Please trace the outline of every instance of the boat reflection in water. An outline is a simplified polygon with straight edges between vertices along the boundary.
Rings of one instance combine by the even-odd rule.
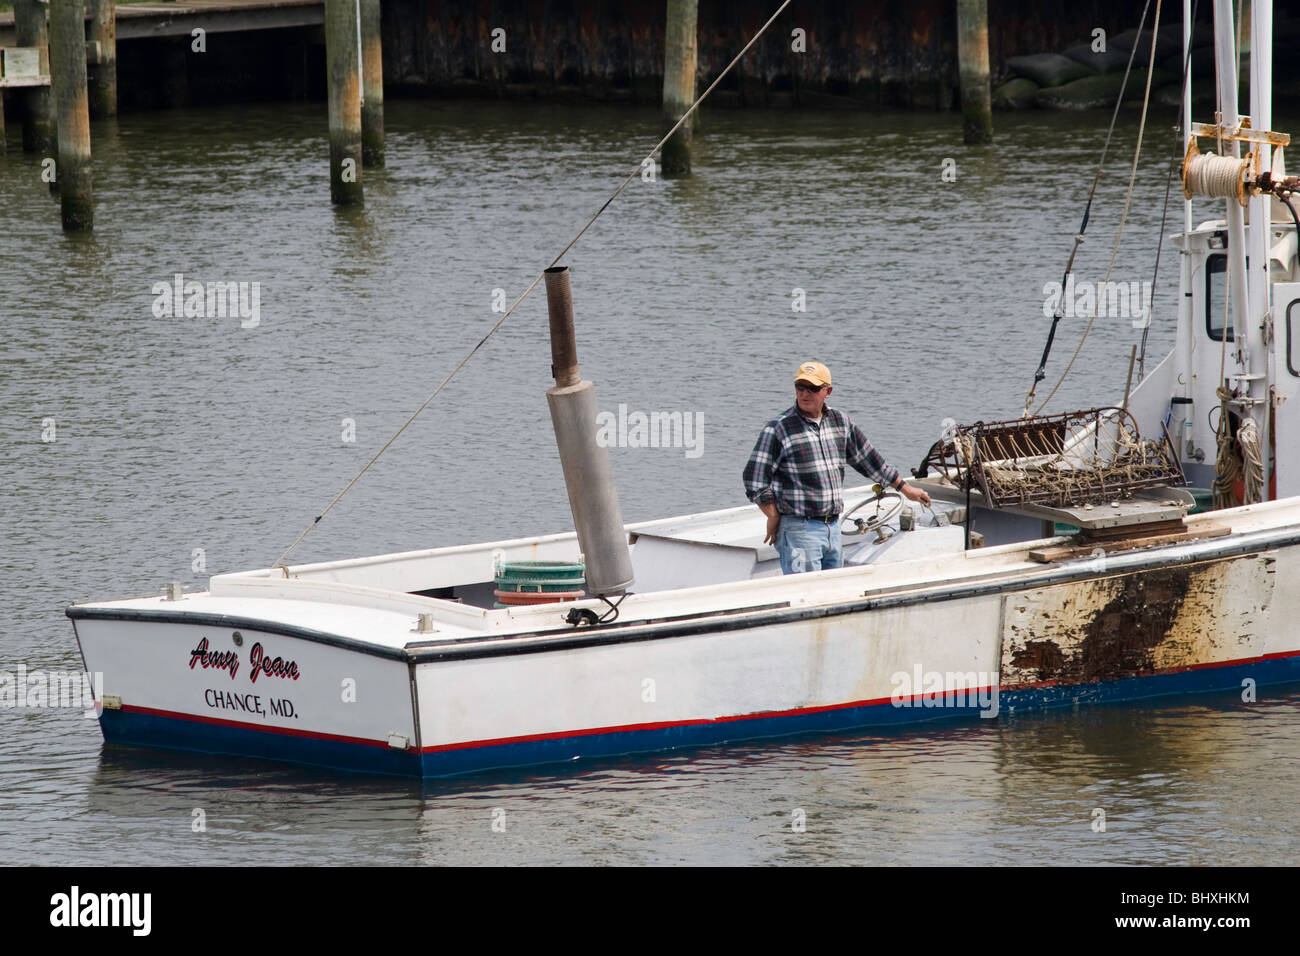
[[[1270,691],[1250,705],[1218,695],[929,725],[922,733],[910,728],[827,734],[483,773],[449,780],[403,780],[228,758],[113,746],[105,747],[81,817],[114,822],[115,862],[186,863],[201,839],[210,860],[244,860],[251,845],[267,864],[341,863],[488,865],[571,860],[576,839],[604,863],[810,863],[834,860],[881,864],[1154,863],[1193,863],[1211,843],[1220,864],[1261,864],[1294,835],[1288,790],[1277,787],[1275,756],[1288,734],[1300,691]],[[69,864],[85,849],[68,840]],[[1097,809],[1104,811],[1105,830],[1094,829]]]

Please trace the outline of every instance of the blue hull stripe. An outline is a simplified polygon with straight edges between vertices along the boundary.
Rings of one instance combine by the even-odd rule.
[[[353,771],[420,777],[439,777],[490,769],[646,752],[756,738],[914,724],[938,720],[981,719],[978,707],[926,707],[917,702],[901,708],[888,703],[598,733],[428,751],[423,754],[343,741],[291,735],[127,710],[104,710],[100,724],[107,742],[253,757]],[[1300,654],[1287,657],[1090,684],[1036,687],[1000,691],[998,702],[999,715],[1082,704],[1115,703],[1170,695],[1226,691],[1240,692],[1246,678],[1260,685],[1300,681]]]

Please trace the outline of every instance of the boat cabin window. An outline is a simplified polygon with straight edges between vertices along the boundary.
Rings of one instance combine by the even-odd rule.
[[[1226,331],[1227,340],[1231,342],[1234,338],[1231,326],[1231,315],[1225,311],[1227,276],[1227,258],[1225,254],[1210,255],[1206,261],[1206,327],[1209,338],[1215,341],[1223,341],[1225,316],[1229,325]]]
[[[1300,377],[1295,350],[1295,336],[1299,330],[1296,325],[1300,323],[1300,299],[1295,299],[1288,305],[1286,312],[1286,359],[1288,372],[1295,377]]]

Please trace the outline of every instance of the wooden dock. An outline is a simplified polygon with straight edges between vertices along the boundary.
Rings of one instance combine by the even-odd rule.
[[[208,34],[216,33],[316,26],[324,24],[324,0],[185,0],[185,2],[126,3],[116,6],[117,41],[147,38],[191,35],[194,28],[203,28]],[[0,47],[16,45],[13,11],[0,13]]]

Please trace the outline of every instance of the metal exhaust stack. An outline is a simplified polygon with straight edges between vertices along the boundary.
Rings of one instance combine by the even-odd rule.
[[[552,372],[556,383],[547,396],[579,544],[584,556],[588,592],[594,595],[616,595],[625,592],[634,580],[627,537],[606,449],[596,444],[597,407],[593,383],[580,378],[576,349],[569,270],[565,265],[546,269],[545,275],[552,356]]]

